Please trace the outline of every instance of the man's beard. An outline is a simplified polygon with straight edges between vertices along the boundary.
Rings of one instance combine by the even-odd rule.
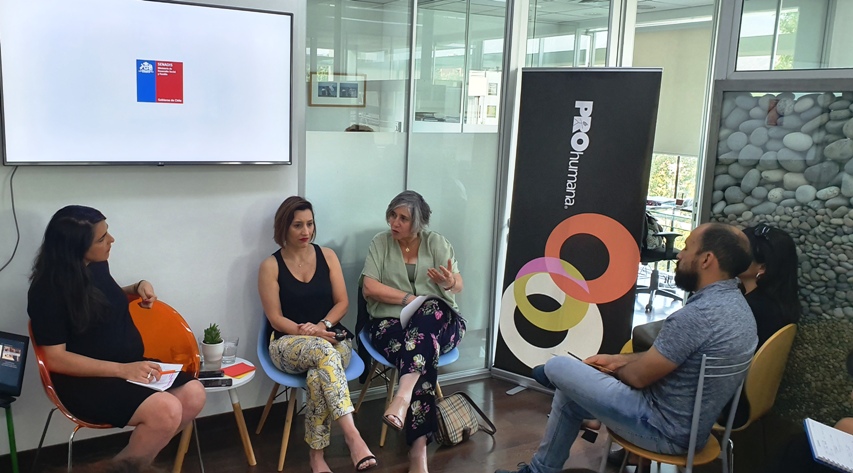
[[[674,279],[676,285],[683,290],[687,292],[696,292],[698,285],[698,271],[695,270],[695,265],[691,264],[688,266],[677,263]]]

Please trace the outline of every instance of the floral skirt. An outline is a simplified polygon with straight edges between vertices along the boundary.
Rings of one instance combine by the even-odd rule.
[[[411,373],[419,373],[420,377],[412,393],[411,401],[404,423],[407,444],[411,445],[417,438],[432,434],[436,428],[435,395],[439,355],[450,351],[457,346],[463,337],[466,329],[465,320],[441,299],[429,299],[423,304],[412,317],[407,327],[402,327],[398,319],[372,319],[367,327],[373,346],[384,354],[387,359],[397,367],[400,376]]]

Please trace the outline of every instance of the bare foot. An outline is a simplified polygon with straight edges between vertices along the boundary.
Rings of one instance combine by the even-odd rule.
[[[309,453],[309,462],[311,469],[312,473],[328,473],[332,471],[324,459],[324,451],[322,450],[311,449]]]

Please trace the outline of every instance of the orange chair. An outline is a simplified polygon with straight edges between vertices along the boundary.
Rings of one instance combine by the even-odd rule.
[[[56,407],[50,410],[35,456],[31,470],[36,472],[36,467],[39,455],[52,415],[57,409],[71,421],[76,425],[70,436],[68,443],[68,471],[71,472],[72,458],[72,445],[75,434],[80,428],[84,427],[94,429],[108,429],[114,427],[109,424],[95,424],[86,422],[77,418],[66,409],[57,395],[48,369],[45,360],[43,348],[36,343],[36,339],[33,335],[31,322],[28,322],[28,328],[31,342],[38,365],[38,369],[44,390],[48,398]]]
[[[139,304],[141,299],[135,295],[129,303],[130,313],[134,323],[140,333],[144,343],[144,357],[159,360],[166,363],[183,364],[183,370],[194,376],[198,377],[201,364],[197,340],[190,327],[180,314],[172,307],[161,301],[155,301],[151,308],[142,308]],[[192,436],[194,423],[190,423],[184,430],[182,434],[172,472],[179,473]],[[199,447],[199,460],[201,464],[201,456]]]
[[[144,356],[169,363],[181,363],[186,371],[197,377],[200,367],[200,360],[197,341],[189,326],[179,313],[165,303],[157,300],[149,310],[139,307],[140,298],[136,297],[129,302],[131,316],[142,337],[145,347]],[[28,326],[33,349],[37,360],[40,377],[47,397],[56,407],[51,410],[47,418],[31,471],[35,471],[39,453],[53,413],[58,410],[75,425],[68,442],[68,472],[72,469],[72,446],[74,437],[79,428],[105,429],[114,427],[108,424],[94,424],[78,419],[65,408],[56,393],[44,355],[44,349],[36,343],[30,322]],[[176,459],[173,468],[173,473],[180,472],[192,433],[192,423],[183,431]]]

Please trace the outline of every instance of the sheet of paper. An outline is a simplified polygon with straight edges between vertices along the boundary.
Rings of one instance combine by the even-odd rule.
[[[414,314],[421,306],[430,296],[421,295],[416,297],[409,302],[401,311],[400,318],[401,326],[406,327]]]
[[[170,388],[177,376],[179,372],[183,369],[183,365],[179,364],[162,363],[158,363],[161,368],[161,372],[175,371],[172,373],[166,374],[162,374],[159,380],[155,382],[146,383],[129,380],[127,380],[128,382],[159,391],[164,391]]]

